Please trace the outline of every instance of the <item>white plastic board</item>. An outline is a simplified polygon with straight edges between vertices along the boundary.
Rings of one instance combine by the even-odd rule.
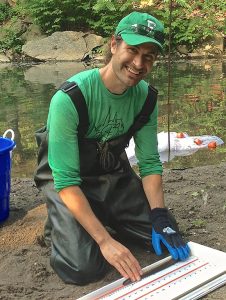
[[[226,253],[196,243],[188,242],[191,249],[191,256],[185,262],[177,262],[173,265],[166,268],[152,275],[150,275],[137,282],[124,286],[123,283],[126,280],[123,278],[118,280],[78,299],[81,300],[160,300],[177,300],[175,299],[185,300],[198,299],[204,295],[226,283]],[[144,271],[148,268],[150,269],[162,264],[170,258],[168,257],[153,264],[143,269]]]

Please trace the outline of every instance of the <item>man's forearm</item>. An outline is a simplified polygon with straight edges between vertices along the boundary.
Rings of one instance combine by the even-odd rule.
[[[104,258],[113,266],[118,270],[121,275],[132,280],[140,280],[140,276],[142,273],[139,263],[129,250],[119,242],[113,239],[104,227],[96,217],[93,212],[86,197],[78,186],[73,186],[62,189],[59,193],[62,200],[74,216],[75,218],[84,228],[97,243]]]
[[[71,186],[60,190],[59,194],[62,200],[78,222],[79,222],[95,241],[100,245],[108,239],[110,238],[110,235],[101,223],[97,218],[93,212],[86,198],[81,189],[77,186]]]
[[[161,175],[149,175],[145,177],[142,180],[143,187],[148,200],[151,208],[152,209],[157,208],[155,207],[161,208],[165,207],[164,200],[163,188],[162,183],[162,179]]]

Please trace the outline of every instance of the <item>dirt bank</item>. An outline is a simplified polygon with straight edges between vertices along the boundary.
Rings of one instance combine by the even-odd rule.
[[[12,179],[11,198],[11,209],[10,218],[0,226],[0,239],[1,243],[0,252],[0,300],[21,299],[43,299],[47,300],[68,299],[77,299],[83,295],[104,285],[119,278],[118,272],[112,270],[103,280],[84,287],[80,287],[69,285],[65,285],[54,273],[49,265],[49,249],[44,246],[42,239],[43,226],[46,216],[46,211],[42,195],[36,189],[31,179],[17,179]],[[181,170],[165,170],[163,176],[166,202],[168,206],[173,212],[176,217],[184,236],[188,241],[192,241],[215,248],[222,251],[226,251],[226,240],[225,236],[226,228],[226,162],[218,165],[193,168]],[[145,250],[139,248],[135,245],[130,245],[132,251],[138,259],[143,267],[152,263],[156,260],[156,256]],[[205,299],[217,299],[224,300],[226,293],[226,285],[205,297]]]

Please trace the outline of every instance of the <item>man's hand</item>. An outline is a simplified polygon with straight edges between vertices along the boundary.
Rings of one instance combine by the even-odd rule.
[[[132,281],[140,280],[140,276],[142,273],[140,265],[136,259],[128,249],[118,242],[112,238],[105,228],[96,217],[91,208],[88,201],[80,188],[76,186],[70,186],[60,191],[60,196],[62,200],[77,220],[84,228],[96,242],[99,246],[102,253],[104,257],[110,264],[116,268],[123,277],[128,278]]]
[[[157,255],[162,255],[161,242],[165,245],[172,257],[176,260],[184,260],[188,258],[190,254],[190,250],[189,247],[183,240],[177,229],[175,227],[170,220],[167,208],[156,208],[151,211],[152,233],[152,245]]]
[[[110,238],[104,241],[100,244],[99,243],[100,249],[101,251],[106,260],[113,266],[114,266],[123,277],[128,278],[132,281],[135,281],[140,280],[142,273],[141,267],[136,259],[128,249],[118,242],[112,238],[110,236]]]

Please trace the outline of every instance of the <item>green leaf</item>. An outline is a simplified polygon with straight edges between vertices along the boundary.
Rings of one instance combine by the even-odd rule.
[[[196,197],[200,194],[197,192],[193,192],[191,195],[195,197]]]

